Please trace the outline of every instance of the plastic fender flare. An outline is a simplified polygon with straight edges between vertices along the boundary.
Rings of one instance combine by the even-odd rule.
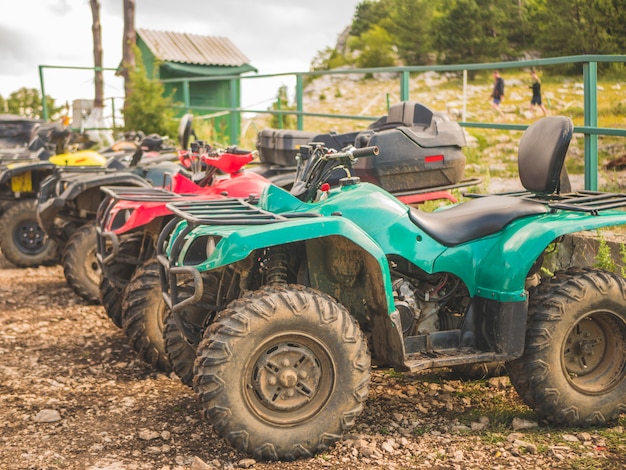
[[[5,167],[0,173],[0,184],[4,184],[9,182],[12,177],[28,172],[45,171],[51,172],[55,166],[53,164],[46,162],[35,162],[31,164],[16,164],[15,166],[10,164]]]
[[[603,211],[598,216],[580,212],[558,211],[557,212],[528,220],[523,219],[512,224],[502,232],[500,242],[495,244],[476,261],[476,295],[486,298],[506,302],[526,301],[525,280],[529,270],[544,250],[555,240],[561,236],[594,229],[619,225],[626,225],[626,217],[622,211]],[[437,264],[437,269],[441,269],[441,265]],[[506,276],[501,275],[506,272]]]
[[[338,236],[346,238],[360,247],[376,260],[381,271],[381,276],[385,293],[388,314],[391,315],[395,310],[390,272],[386,256],[380,246],[354,223],[348,219],[340,217],[327,217],[300,218],[273,224],[246,226],[238,226],[223,230],[213,226],[201,226],[191,231],[187,236],[181,251],[183,257],[193,240],[201,236],[217,235],[222,237],[212,255],[203,263],[195,267],[201,271],[210,270],[242,260],[255,250],[267,247],[331,236]],[[183,260],[178,258],[176,265],[180,266],[184,265]]]

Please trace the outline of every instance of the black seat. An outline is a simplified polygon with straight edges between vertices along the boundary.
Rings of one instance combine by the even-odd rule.
[[[542,202],[508,196],[498,196],[494,195],[478,198],[440,211],[429,213],[411,208],[409,214],[411,220],[434,239],[446,246],[453,246],[497,232],[513,221],[522,217],[546,213],[550,209]],[[529,126],[521,138],[518,151],[518,164],[521,182],[528,191],[539,194],[552,194],[561,188],[565,157],[573,131],[573,124],[569,118],[560,116],[542,118]]]

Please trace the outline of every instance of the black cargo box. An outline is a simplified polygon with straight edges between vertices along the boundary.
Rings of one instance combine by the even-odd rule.
[[[312,132],[293,130],[265,129],[258,132],[256,146],[259,153],[259,159],[263,163],[288,167],[296,167],[296,162],[295,157],[299,150],[300,146],[309,142],[318,133]]]
[[[353,166],[354,174],[364,181],[376,184],[391,192],[409,191],[457,184],[463,180],[466,158],[462,150],[466,144],[464,131],[458,123],[450,120],[444,113],[434,112],[420,103],[408,101],[391,106],[387,115],[380,118],[369,126],[367,130],[339,134],[335,133],[319,134],[303,131],[267,129],[260,132],[257,137],[257,148],[262,162],[285,166],[296,166],[295,156],[300,146],[311,142],[321,142],[327,147],[339,150],[353,144],[357,147],[378,146],[381,153],[375,157],[362,158]]]
[[[461,147],[465,145],[463,131],[458,124],[450,122],[439,123],[440,128],[455,124],[463,140],[451,138],[446,140],[442,135],[432,136],[411,128],[403,127],[365,134],[366,140],[363,135],[357,138],[357,142],[364,146],[379,146],[380,154],[376,157],[360,159],[354,166],[354,173],[364,181],[374,183],[391,192],[421,189],[458,183],[463,179],[466,159]]]

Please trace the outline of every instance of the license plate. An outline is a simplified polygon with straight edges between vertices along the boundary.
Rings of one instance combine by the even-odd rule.
[[[32,180],[31,171],[27,171],[27,172],[11,177],[11,185],[12,191],[17,193],[26,192],[32,192]]]

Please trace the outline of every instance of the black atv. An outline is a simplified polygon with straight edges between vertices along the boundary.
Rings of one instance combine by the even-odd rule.
[[[145,136],[129,162],[113,158],[108,161],[108,165],[101,167],[58,167],[41,183],[36,210],[37,222],[51,241],[61,247],[60,259],[68,283],[78,295],[89,302],[99,302],[99,293],[100,269],[96,257],[96,231],[95,222],[97,210],[105,195],[101,191],[102,186],[168,187],[174,174],[185,170],[178,162],[178,155],[173,146],[167,144],[164,137],[154,134]]]

